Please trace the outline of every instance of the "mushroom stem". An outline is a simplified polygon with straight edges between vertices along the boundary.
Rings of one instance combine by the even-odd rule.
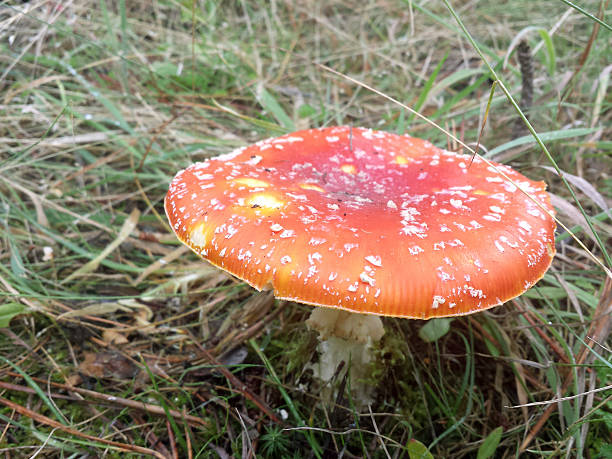
[[[342,362],[346,364],[345,368],[350,368],[349,379],[353,394],[353,400],[356,406],[365,407],[372,397],[372,387],[366,384],[365,380],[370,373],[368,369],[370,363],[375,359],[372,346],[382,338],[384,331],[381,318],[375,315],[366,315],[333,308],[315,307],[306,323],[311,328],[318,332],[320,341],[317,350],[320,354],[318,363],[309,365],[315,375],[324,383],[323,394],[330,397],[335,395],[333,389],[328,385],[337,374],[338,367]]]
[[[380,316],[355,313],[340,309],[321,307],[315,307],[306,323],[312,329],[318,331],[321,340],[326,340],[331,336],[357,342],[364,344],[368,342],[378,342],[384,334],[384,330]]]

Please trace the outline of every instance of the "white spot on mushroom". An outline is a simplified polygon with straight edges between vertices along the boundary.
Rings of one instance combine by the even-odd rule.
[[[528,209],[526,212],[531,215],[536,217],[540,217],[544,215],[542,213],[540,210],[531,208],[533,209]]]
[[[281,137],[273,140],[273,143],[277,144],[280,143],[291,143],[302,142],[304,138],[297,136],[290,136],[286,137]]]
[[[312,237],[309,241],[308,244],[313,246],[317,246],[325,243],[327,240],[323,238]]]
[[[292,260],[290,256],[286,255],[280,259],[281,264],[287,264],[291,262]]]
[[[365,283],[369,284],[370,286],[374,286],[375,282],[376,281],[365,272],[362,272],[360,275],[360,280]]]
[[[422,252],[424,252],[424,249],[417,245],[413,246],[408,249],[411,255],[417,255]]]
[[[360,159],[366,156],[366,152],[363,150],[359,149],[355,149],[354,152],[355,157],[358,159]]]
[[[400,212],[400,215],[403,219],[402,223],[407,222],[413,222],[416,220],[416,216],[420,215],[420,212],[414,207],[407,207]]]
[[[437,268],[436,267],[437,274],[441,281],[446,281],[455,279],[454,278],[454,276],[444,271],[443,267],[441,266]]]
[[[347,253],[350,253],[351,250],[358,247],[358,244],[354,243],[346,243],[345,245],[344,243],[344,248]]]
[[[458,209],[462,208],[463,204],[462,200],[450,199],[450,201],[449,201],[452,206]]]
[[[505,251],[505,250],[499,241],[500,240],[496,240],[495,239],[494,244],[500,253],[504,253]]]
[[[253,155],[247,162],[246,160],[246,164],[252,165],[254,166],[258,164],[263,158],[264,157],[257,155]]]
[[[283,230],[283,228],[280,224],[276,223],[272,225],[270,227],[271,231],[278,232]]]
[[[517,191],[517,187],[511,183],[505,182],[503,185],[504,189],[508,192],[513,193]]]
[[[207,174],[196,171],[194,174],[195,177],[199,180],[210,180],[214,178],[215,177],[211,174]]]
[[[358,287],[357,283],[356,283],[349,285],[347,288],[348,291],[352,292],[356,292]]]
[[[337,136],[326,136],[326,141],[330,143],[337,142],[339,139],[339,137]]]
[[[531,234],[532,230],[532,228],[530,224],[527,221],[521,220],[518,225],[523,229],[529,233],[527,234]]]
[[[368,262],[375,266],[380,267],[382,266],[382,261],[380,256],[369,255],[364,258],[368,261]]]
[[[508,199],[505,193],[495,193],[488,196],[491,198],[499,201],[503,203],[504,203],[508,202]]]
[[[397,206],[394,201],[390,200],[387,203],[387,207],[393,209],[397,209]]]
[[[329,277],[329,281],[332,281],[336,279],[338,275],[336,272],[332,272]]]
[[[438,308],[440,304],[442,304],[446,302],[446,299],[443,297],[438,295],[434,295],[432,305],[433,310]]]
[[[513,242],[509,240],[507,236],[503,236],[503,235],[499,237],[500,241],[504,243],[508,246],[512,248],[518,248],[519,246],[520,245],[516,242]]]
[[[308,258],[309,264],[313,265],[316,260],[316,262],[320,262],[322,258],[321,254],[317,252],[316,252],[312,254],[308,254]]]
[[[406,225],[402,226],[401,231],[403,233],[406,235],[412,235],[417,237],[422,238],[426,237],[427,230],[428,228],[426,223],[422,223],[418,224],[414,224]]]
[[[295,236],[295,231],[291,230],[285,230],[278,236],[281,238],[289,238]]]

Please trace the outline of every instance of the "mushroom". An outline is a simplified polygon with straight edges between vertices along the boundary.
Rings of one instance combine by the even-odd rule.
[[[507,166],[437,148],[426,140],[367,129],[342,126],[307,130],[269,139],[195,164],[175,175],[165,200],[166,213],[178,238],[204,259],[259,289],[272,288],[276,297],[317,306],[307,322],[325,337],[340,335],[342,340],[358,338],[367,348],[384,334],[379,316],[426,319],[467,314],[496,306],[523,293],[544,275],[555,253],[553,210],[543,182],[534,182]]]

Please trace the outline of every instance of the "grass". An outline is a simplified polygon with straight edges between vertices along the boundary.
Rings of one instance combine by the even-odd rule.
[[[61,2],[35,1],[0,5],[0,105],[0,391],[0,451],[12,457],[140,456],[175,457],[443,457],[612,457],[612,344],[610,338],[610,235],[612,102],[609,96],[610,48],[609,5],[605,2],[530,2],[514,0],[504,3],[334,0],[330,2],[198,1],[99,1]],[[377,395],[369,409],[357,410],[343,381],[339,399],[325,400],[305,365],[315,357],[316,337],[303,325],[310,307],[273,300],[228,277],[189,254],[171,234],[163,212],[163,198],[173,174],[190,163],[269,137],[303,128],[341,124],[360,125],[427,138],[441,147],[468,152],[478,139],[486,112],[480,153],[548,183],[558,211],[559,226],[556,258],[550,271],[536,287],[502,307],[452,321],[449,332],[427,343],[422,321],[385,319],[386,333],[370,376]],[[514,50],[517,36],[527,40],[534,52],[534,104],[528,111],[521,107],[521,74]],[[512,131],[517,119],[525,116],[532,125],[516,138]],[[467,144],[446,135],[433,122]],[[534,404],[563,398],[559,403]]]

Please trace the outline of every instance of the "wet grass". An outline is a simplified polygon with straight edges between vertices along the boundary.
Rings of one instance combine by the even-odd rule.
[[[156,454],[160,457],[427,457],[611,457],[612,442],[609,243],[612,232],[609,211],[612,195],[611,162],[610,34],[604,2],[582,2],[581,7],[604,25],[565,2],[460,3],[403,1],[262,2],[253,1],[66,2],[16,2],[0,6],[0,106],[0,326],[0,451],[17,458],[43,453],[50,457]],[[467,152],[477,144],[485,116],[480,153],[548,183],[559,217],[557,256],[549,273],[529,292],[504,306],[453,321],[448,333],[431,343],[420,338],[423,321],[385,319],[386,332],[370,375],[377,394],[369,409],[357,410],[346,388],[336,400],[322,399],[320,387],[305,367],[315,356],[316,336],[303,325],[310,307],[273,300],[215,270],[184,249],[170,232],[163,211],[163,198],[172,175],[189,164],[268,137],[308,127],[348,124],[422,136],[445,148]],[[520,38],[527,40],[533,52],[533,106],[521,107],[521,72],[515,48]],[[416,110],[425,120],[390,99]]]

